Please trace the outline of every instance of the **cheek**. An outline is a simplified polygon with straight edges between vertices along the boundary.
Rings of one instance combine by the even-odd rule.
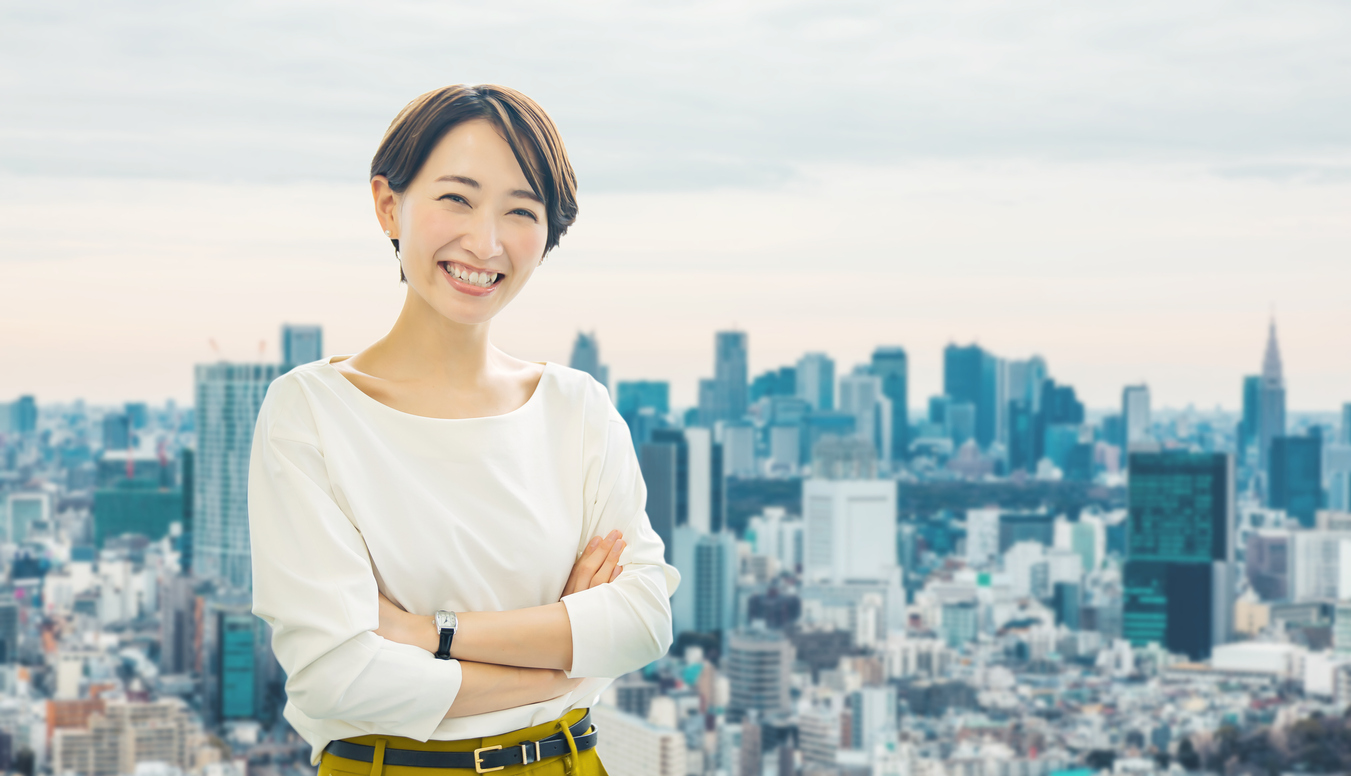
[[[433,209],[423,209],[412,213],[416,244],[429,251],[434,252],[446,243],[451,241],[457,233],[456,219],[454,215],[446,212]]]
[[[511,256],[519,257],[519,262],[533,266],[539,262],[547,240],[547,228],[543,227],[521,228],[512,234]]]

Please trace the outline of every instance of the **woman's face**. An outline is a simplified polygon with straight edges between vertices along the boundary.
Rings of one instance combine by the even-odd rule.
[[[382,175],[371,181],[382,228],[398,239],[403,269],[409,288],[447,319],[468,325],[488,321],[519,293],[542,258],[548,230],[544,205],[534,194],[511,149],[493,124],[483,119],[463,122],[443,136],[403,194],[393,194]]]

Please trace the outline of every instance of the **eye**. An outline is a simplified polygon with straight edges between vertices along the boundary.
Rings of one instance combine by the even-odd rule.
[[[461,203],[468,205],[469,203],[461,196],[457,194],[449,193],[451,194],[445,194],[438,198],[438,200],[452,199]]]
[[[538,221],[538,217],[531,211],[527,209],[522,208],[511,211],[513,213],[523,214],[523,215],[527,216],[533,220]]]

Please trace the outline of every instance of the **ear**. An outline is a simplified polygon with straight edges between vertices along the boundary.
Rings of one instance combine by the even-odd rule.
[[[386,176],[376,175],[371,178],[371,186],[376,214],[382,230],[388,230],[391,240],[395,241],[396,250],[400,232],[397,216],[400,196],[392,190]]]

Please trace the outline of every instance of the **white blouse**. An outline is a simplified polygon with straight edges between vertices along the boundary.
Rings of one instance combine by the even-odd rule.
[[[248,510],[252,560],[253,612],[272,627],[272,648],[287,677],[284,717],[312,746],[313,766],[330,740],[368,734],[398,735],[421,740],[489,736],[553,720],[572,708],[592,705],[611,680],[665,655],[673,639],[669,599],[680,580],[645,512],[646,490],[628,428],[602,385],[585,372],[546,361],[537,388],[524,405],[503,415],[461,419],[428,418],[399,411],[365,394],[325,359],[296,367],[270,384],[255,425],[248,481]],[[410,612],[511,610],[558,602],[573,565],[590,538],[617,528],[624,533],[623,571],[615,581],[563,597],[571,625],[574,664],[568,676],[588,678],[571,693],[552,700],[473,716],[444,719],[461,685],[460,663],[378,635],[378,591]]]

